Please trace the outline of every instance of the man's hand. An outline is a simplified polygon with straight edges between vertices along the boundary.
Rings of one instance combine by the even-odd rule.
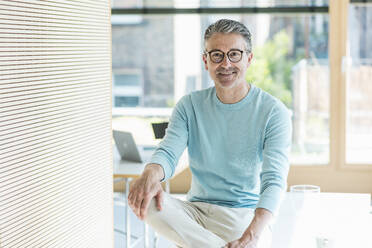
[[[237,240],[227,243],[224,248],[256,248],[260,236],[263,230],[267,225],[272,218],[272,213],[265,209],[261,208],[257,208],[255,211],[255,215],[252,221],[249,226],[245,231],[242,236],[242,237]]]
[[[163,171],[160,165],[154,164],[149,164],[146,168],[142,174],[141,177],[134,181],[130,188],[130,192],[128,196],[129,205],[138,218],[142,220],[146,218],[147,211],[151,201],[155,196],[157,207],[159,211],[162,209],[163,194],[163,190],[161,186],[160,180],[164,177]]]
[[[257,240],[255,239],[247,240],[243,240],[241,237],[240,239],[230,242],[223,247],[226,248],[256,248],[257,246]]]

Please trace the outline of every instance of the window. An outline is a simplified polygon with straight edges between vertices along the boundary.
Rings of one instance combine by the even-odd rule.
[[[119,94],[123,96],[125,93],[123,84],[126,84],[125,89],[130,91],[132,96],[137,96],[141,98],[137,107],[165,108],[174,106],[174,90],[175,86],[174,81],[175,66],[174,61],[175,52],[173,38],[174,34],[173,27],[173,17],[169,16],[160,16],[152,17],[144,16],[142,24],[136,25],[112,25],[112,63],[115,83],[113,89],[113,95]],[[125,72],[120,68],[125,68]]]
[[[203,34],[208,25],[220,18],[232,18],[245,23],[252,32],[254,60],[247,73],[247,80],[282,100],[292,112],[294,130],[293,137],[292,163],[299,164],[317,164],[324,165],[329,162],[329,87],[328,50],[328,14],[271,15],[267,14],[211,15],[159,15],[155,16],[143,15],[143,24],[134,26],[130,25],[113,25],[113,68],[124,67],[129,69],[136,68],[143,72],[143,82],[142,93],[138,88],[140,84],[135,75],[114,73],[114,83],[115,107],[170,108],[184,95],[192,91],[202,89],[214,85],[203,67],[201,56],[203,49]],[[126,89],[127,95],[119,90]],[[132,95],[128,95],[131,88]],[[138,91],[134,92],[136,86]]]
[[[135,107],[139,105],[139,100],[140,98],[136,96],[115,96],[115,107]]]
[[[191,91],[205,88],[213,85],[203,66],[201,55],[203,48],[202,34],[209,24],[222,17],[232,18],[244,22],[252,32],[253,42],[254,61],[247,73],[247,81],[254,83],[283,101],[292,113],[293,128],[293,143],[290,161],[291,167],[287,184],[309,183],[321,186],[322,190],[350,192],[370,192],[371,184],[371,156],[367,157],[372,146],[362,141],[371,139],[367,127],[371,127],[370,104],[367,95],[371,95],[368,81],[371,76],[366,68],[371,66],[371,58],[370,15],[350,13],[346,10],[362,12],[370,9],[371,5],[354,4],[358,2],[371,2],[371,0],[350,0],[351,4],[347,1],[329,0],[269,0],[265,1],[243,0],[230,1],[222,0],[205,0],[129,1],[143,4],[136,7],[114,6],[122,0],[114,0],[113,16],[132,17],[138,15],[142,16],[141,23],[134,25],[129,23],[113,24],[113,68],[136,68],[142,70],[143,86],[143,105],[133,107],[113,108],[113,125],[134,132],[141,144],[154,144],[150,122],[166,121],[178,99]],[[342,66],[341,57],[346,55],[347,46],[351,48],[350,55]],[[347,19],[349,23],[349,46],[346,45]],[[344,78],[348,78],[346,86]]]
[[[141,87],[141,76],[137,74],[114,74],[114,83],[115,87],[128,86],[136,86]]]
[[[143,105],[143,85],[142,74],[140,70],[131,69],[127,70],[124,69],[120,70],[113,70],[113,108],[128,107],[135,107]]]
[[[372,125],[372,88],[371,84],[372,74],[372,5],[351,4],[349,10],[349,39],[350,55],[345,61],[347,72],[347,112],[346,135],[346,163],[353,164],[363,164],[372,163],[372,133],[371,129]]]

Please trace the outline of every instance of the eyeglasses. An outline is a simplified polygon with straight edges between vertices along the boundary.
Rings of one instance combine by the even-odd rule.
[[[209,52],[205,51],[205,54],[209,54],[209,56],[212,62],[215,63],[220,63],[223,61],[225,54],[223,51],[219,50],[213,50]],[[242,59],[242,55],[244,51],[237,49],[232,49],[226,53],[228,58],[232,63],[236,63],[240,61]]]

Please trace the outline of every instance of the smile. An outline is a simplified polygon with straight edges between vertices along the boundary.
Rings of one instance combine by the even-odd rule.
[[[216,75],[224,77],[225,76],[229,76],[237,74],[235,73],[237,72],[233,72],[229,73],[219,73]]]

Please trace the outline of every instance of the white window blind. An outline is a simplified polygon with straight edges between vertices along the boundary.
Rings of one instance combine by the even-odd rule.
[[[111,111],[111,39],[110,2],[106,0],[62,0],[46,1],[28,0],[10,1],[0,0],[0,247],[113,247],[113,223]]]

